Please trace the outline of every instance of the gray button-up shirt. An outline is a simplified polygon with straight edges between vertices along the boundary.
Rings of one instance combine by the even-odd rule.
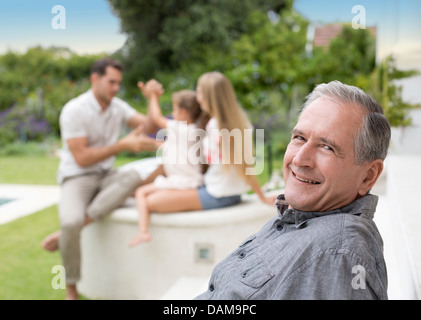
[[[277,199],[278,216],[267,222],[258,233],[249,237],[233,252],[216,266],[211,277],[208,290],[195,299],[387,299],[387,275],[383,252],[383,241],[373,219],[378,197],[373,195],[367,195],[342,208],[327,212],[303,212],[289,208],[281,194]]]

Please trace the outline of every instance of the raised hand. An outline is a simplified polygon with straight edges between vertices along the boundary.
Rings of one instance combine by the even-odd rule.
[[[158,80],[152,79],[145,84],[141,81],[138,82],[138,86],[144,96],[148,99],[153,95],[161,96],[164,92],[164,90],[162,84],[157,81]]]

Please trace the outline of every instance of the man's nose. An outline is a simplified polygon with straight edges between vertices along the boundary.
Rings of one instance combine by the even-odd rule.
[[[301,145],[299,149],[297,151],[294,157],[292,162],[294,166],[299,167],[309,167],[313,168],[314,167],[315,159],[315,151],[314,147],[310,144],[308,143],[304,143],[306,144]]]

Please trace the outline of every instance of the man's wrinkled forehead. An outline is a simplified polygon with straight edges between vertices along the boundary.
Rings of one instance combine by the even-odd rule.
[[[337,150],[345,148],[344,143],[354,144],[354,140],[362,126],[363,120],[363,111],[357,106],[350,104],[340,103],[335,99],[328,97],[319,97],[306,106],[302,111],[293,132],[299,132],[303,134],[317,133],[318,140],[329,145],[338,147]]]

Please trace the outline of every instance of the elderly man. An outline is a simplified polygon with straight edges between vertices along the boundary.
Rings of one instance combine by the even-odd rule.
[[[61,186],[61,197],[59,205],[59,213],[61,229],[50,235],[42,242],[42,246],[49,251],[60,249],[64,267],[66,271],[67,299],[78,299],[76,284],[80,277],[80,233],[82,229],[88,222],[102,218],[124,202],[124,201],[142,182],[139,175],[134,171],[117,172],[113,167],[115,155],[123,151],[139,152],[146,150],[156,150],[158,142],[141,133],[155,131],[154,126],[145,115],[139,113],[125,102],[115,96],[119,90],[122,79],[122,66],[117,62],[107,57],[94,63],[91,72],[91,89],[70,101],[64,106],[60,116],[60,126],[64,149],[62,154],[58,172],[58,181]],[[134,130],[122,139],[118,139],[123,124]]]
[[[258,233],[248,238],[232,253],[215,267],[207,290],[196,299],[387,299],[387,276],[381,236],[373,220],[378,197],[369,193],[382,171],[390,140],[390,126],[379,104],[358,88],[335,81],[317,86],[308,97],[298,121],[292,132],[292,136],[284,157],[283,172],[285,183],[285,194],[279,195],[277,200],[278,216],[269,221]]]

